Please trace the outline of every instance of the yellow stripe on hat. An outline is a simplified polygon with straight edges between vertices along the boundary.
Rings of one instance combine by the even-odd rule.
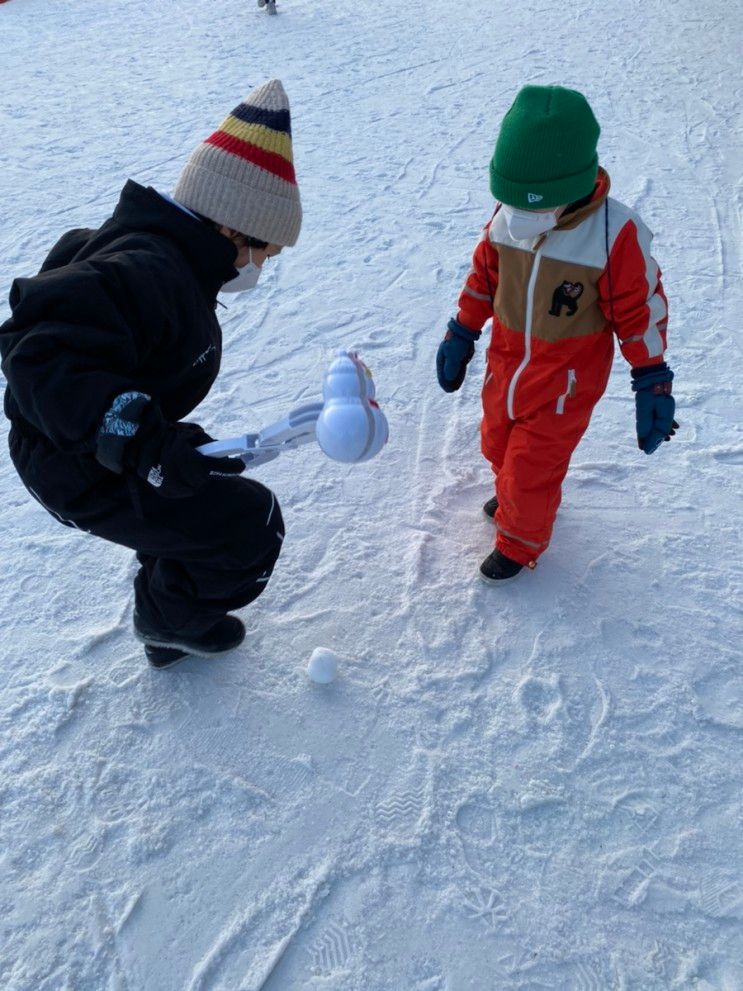
[[[220,130],[231,136],[250,143],[262,149],[279,155],[289,162],[293,162],[292,141],[289,135],[259,124],[247,124],[231,115],[220,125]]]

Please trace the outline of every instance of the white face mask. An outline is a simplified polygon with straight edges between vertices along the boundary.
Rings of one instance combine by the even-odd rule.
[[[501,208],[504,214],[509,233],[514,240],[520,241],[533,239],[554,228],[558,221],[559,208],[549,212],[538,212],[520,209],[503,204]]]
[[[252,261],[252,250],[249,249],[249,262],[239,270],[239,274],[234,278],[228,281],[223,284],[220,291],[228,293],[234,293],[251,290],[255,288],[258,282],[261,272],[261,266],[259,266]]]

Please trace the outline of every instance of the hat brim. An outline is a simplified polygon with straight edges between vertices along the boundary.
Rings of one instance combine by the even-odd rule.
[[[547,181],[522,182],[510,179],[498,173],[492,160],[490,164],[490,189],[495,199],[514,208],[537,211],[565,205],[585,197],[593,190],[598,172],[598,154],[585,168],[574,174]]]

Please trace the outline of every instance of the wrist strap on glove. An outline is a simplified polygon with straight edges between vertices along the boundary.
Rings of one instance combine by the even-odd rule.
[[[658,395],[670,395],[672,390],[671,384],[675,375],[664,361],[662,364],[633,369],[631,371],[633,391],[649,390]]]
[[[96,439],[96,459],[105,467],[118,474],[122,474],[125,466],[125,450],[127,445],[139,430],[143,413],[151,400],[150,396],[140,392],[134,391],[123,393],[116,397],[104,417]]]
[[[480,338],[482,331],[475,331],[468,328],[458,322],[455,318],[451,318],[448,323],[447,330],[451,335],[472,343],[476,342]]]

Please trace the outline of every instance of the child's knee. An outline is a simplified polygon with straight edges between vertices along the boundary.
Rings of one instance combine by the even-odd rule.
[[[226,524],[224,536],[227,543],[228,553],[241,568],[272,567],[280,554],[285,530],[284,521],[277,497],[271,490],[251,479],[243,479],[249,484],[244,486],[241,498],[233,502],[230,522]]]

